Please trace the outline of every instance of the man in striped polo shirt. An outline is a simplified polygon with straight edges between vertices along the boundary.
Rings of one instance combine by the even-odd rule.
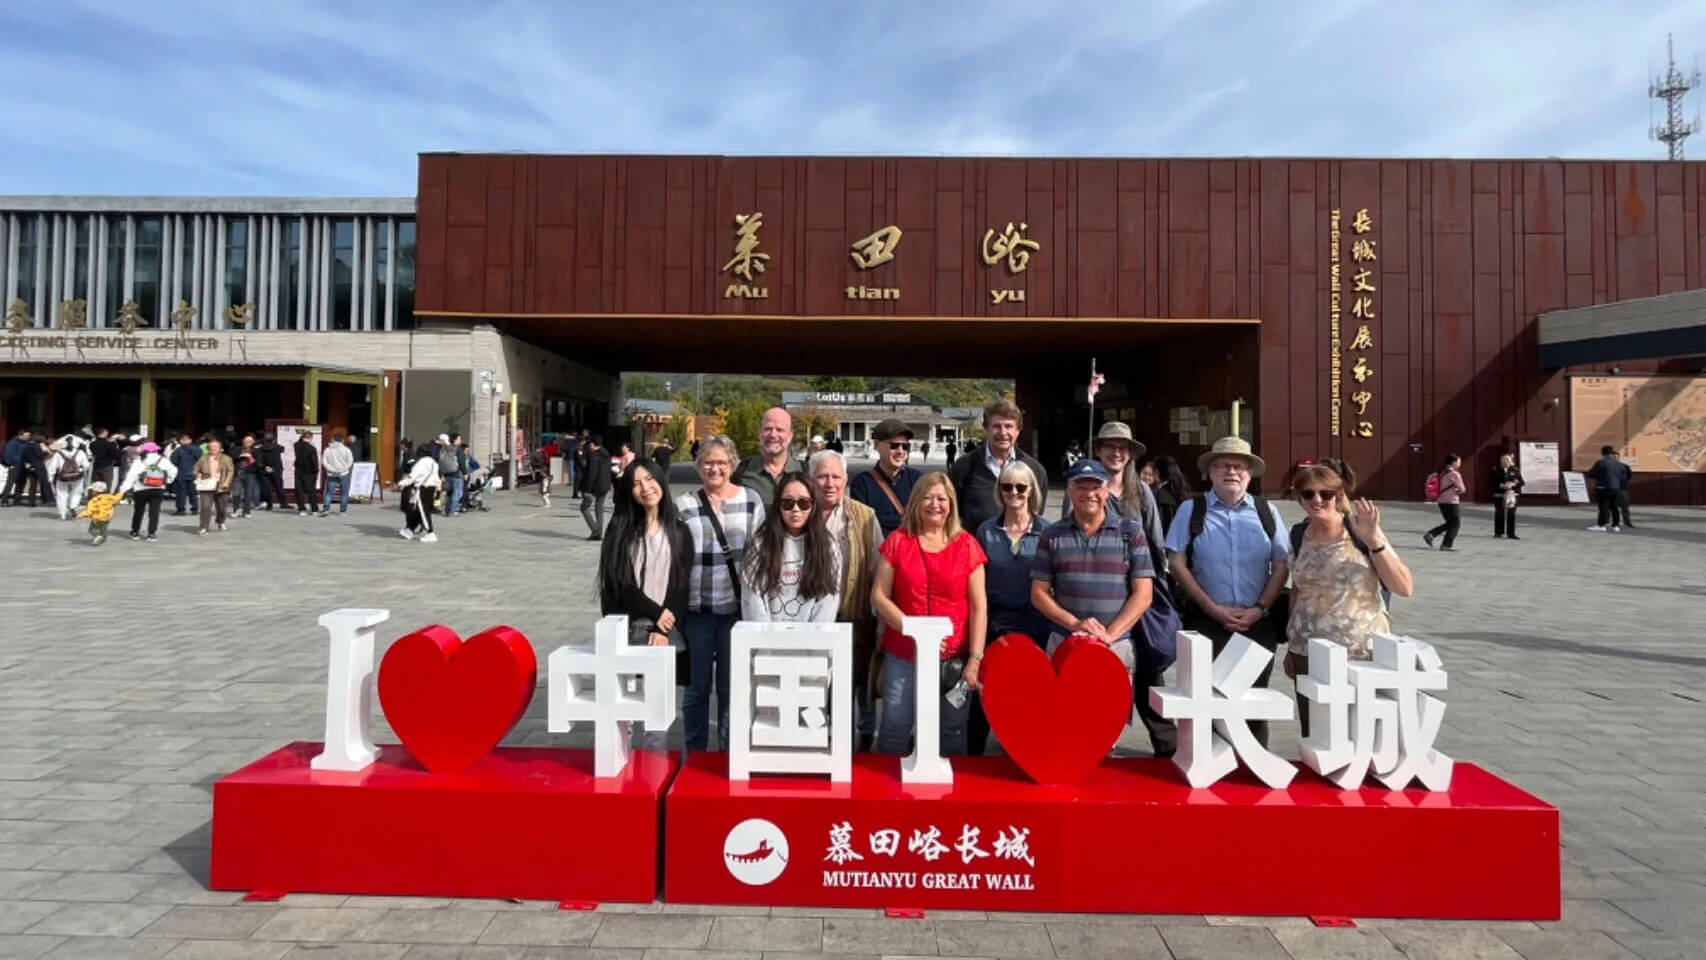
[[[1051,653],[1068,634],[1086,634],[1109,646],[1131,673],[1137,661],[1132,631],[1152,601],[1154,566],[1140,521],[1123,518],[1106,509],[1107,469],[1096,459],[1082,459],[1075,462],[1066,475],[1071,514],[1051,525],[1040,535],[1031,574],[1031,605],[1057,627],[1048,644]],[[1171,752],[1172,744],[1163,742],[1150,730],[1157,754]]]

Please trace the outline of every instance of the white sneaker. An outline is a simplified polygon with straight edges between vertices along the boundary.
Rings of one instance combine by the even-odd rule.
[[[410,540],[414,539],[414,534],[406,528],[404,529],[399,529],[398,532],[399,536],[406,540]]]
[[[1592,525],[1585,529],[1594,532],[1606,532],[1608,528],[1598,525]]]
[[[1619,525],[1614,525],[1610,528],[1612,532],[1621,532],[1622,527]]]
[[[420,542],[427,543],[435,543],[438,539],[434,533],[427,533],[419,537]]]

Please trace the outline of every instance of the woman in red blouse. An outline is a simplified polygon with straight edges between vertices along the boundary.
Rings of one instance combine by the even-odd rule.
[[[899,528],[881,545],[881,560],[872,589],[872,605],[882,624],[881,642],[884,653],[882,719],[877,741],[877,752],[905,754],[913,733],[915,717],[915,643],[902,630],[903,616],[941,616],[950,619],[953,630],[936,651],[938,660],[953,663],[959,670],[945,669],[940,689],[926,692],[941,697],[961,678],[975,691],[986,636],[985,556],[975,536],[960,528],[954,491],[945,473],[931,473],[919,480],[911,493]],[[945,697],[940,706],[940,750],[943,755],[965,754],[968,700],[962,696],[957,707]]]

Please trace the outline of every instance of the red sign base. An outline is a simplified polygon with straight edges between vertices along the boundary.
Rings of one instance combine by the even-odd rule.
[[[1107,760],[1076,787],[1043,787],[1030,781],[1006,757],[954,757],[955,782],[950,788],[901,784],[898,757],[857,755],[850,785],[793,777],[731,783],[722,754],[696,754],[680,771],[665,802],[665,900],[677,903],[986,910],[1550,920],[1561,916],[1560,833],[1558,810],[1476,766],[1459,763],[1447,794],[1369,788],[1347,793],[1303,770],[1287,790],[1272,790],[1241,773],[1209,789],[1190,789],[1170,762],[1144,758]]]
[[[674,755],[636,751],[624,776],[601,781],[594,777],[592,750],[498,747],[464,774],[438,775],[427,772],[399,745],[381,746],[379,760],[364,771],[349,773],[311,771],[308,764],[321,745],[297,741],[214,783],[210,886],[215,889],[461,897],[651,902],[658,891],[658,846],[662,796],[680,760]]]

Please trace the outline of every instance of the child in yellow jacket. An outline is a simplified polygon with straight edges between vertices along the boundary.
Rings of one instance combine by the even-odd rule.
[[[105,541],[107,534],[107,528],[116,506],[122,499],[121,495],[107,493],[107,485],[103,482],[98,481],[91,484],[89,488],[90,498],[77,515],[78,518],[88,517],[91,521],[89,531],[92,537],[92,545],[99,545]]]

